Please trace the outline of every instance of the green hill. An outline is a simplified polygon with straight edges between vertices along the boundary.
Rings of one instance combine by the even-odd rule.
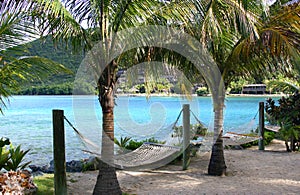
[[[47,58],[52,60],[63,65],[67,68],[71,70],[74,74],[60,74],[54,75],[41,81],[36,81],[27,83],[20,87],[21,90],[11,93],[21,95],[68,95],[72,93],[73,88],[73,84],[76,74],[78,68],[83,58],[83,53],[76,53],[72,52],[71,47],[67,47],[66,44],[62,43],[54,44],[50,38],[48,38],[43,40],[39,39],[19,47],[17,49],[18,52],[16,52],[16,48],[6,51],[7,53],[14,52],[11,54],[15,57],[24,56],[38,56]]]

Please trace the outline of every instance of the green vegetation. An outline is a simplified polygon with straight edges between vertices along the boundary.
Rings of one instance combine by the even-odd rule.
[[[194,124],[196,125],[191,124],[190,127],[190,137],[191,135],[190,139],[192,140],[192,139],[196,140],[199,136],[206,136],[208,133],[208,129],[203,126],[203,125],[199,123],[200,124]],[[183,126],[176,126],[174,129],[174,133],[171,135],[174,137],[183,137]]]
[[[10,144],[10,143],[9,139],[5,138],[1,138],[0,141],[0,171],[5,167],[7,163],[10,158],[9,154],[10,156],[10,154],[8,150],[7,151],[5,147]]]
[[[280,126],[279,134],[280,138],[284,140],[285,142],[286,147],[287,151],[291,151],[300,150],[300,145],[299,147],[300,139],[300,114],[299,110],[300,106],[300,94],[296,93],[287,97],[282,97],[282,98],[278,100],[279,105],[276,105],[274,100],[270,98],[270,99],[267,100],[266,107],[265,109],[267,114],[269,115],[270,121]],[[290,142],[290,146],[289,147],[288,142]]]
[[[11,93],[17,95],[67,95],[72,94],[73,88],[73,84],[77,70],[83,58],[83,54],[74,54],[71,50],[67,45],[62,43],[55,45],[49,37],[44,39],[39,39],[29,43],[16,47],[7,50],[2,52],[3,54],[12,56],[17,59],[23,55],[30,56],[39,56],[44,58],[49,59],[55,62],[63,65],[67,68],[72,71],[73,74],[66,73],[52,74],[46,79],[40,80],[35,80],[24,84],[20,86],[17,90],[13,89],[10,90]],[[17,50],[23,52],[14,52]],[[82,84],[78,86],[83,86],[86,84]]]
[[[34,177],[34,183],[38,186],[37,195],[53,195],[54,193],[54,174],[45,174],[41,176],[38,176]]]
[[[30,162],[23,163],[25,155],[30,151],[28,150],[24,151],[22,150],[20,145],[15,148],[9,141],[8,139],[1,138],[0,145],[1,146],[0,149],[0,172],[2,168],[3,168],[8,171],[16,171],[20,169],[22,170],[23,169],[27,166],[28,166]],[[9,145],[10,145],[10,148],[9,149],[5,148]]]
[[[128,144],[131,139],[131,137],[124,137],[126,138],[121,137],[120,140],[120,141],[115,138],[114,139],[114,143],[120,147],[123,148],[125,148]]]
[[[28,16],[31,12],[32,4],[28,1],[4,0],[0,2],[0,45],[0,112],[2,113],[7,101],[12,94],[12,92],[16,92],[26,83],[36,81],[34,82],[39,82],[49,77],[47,76],[63,73],[69,74],[71,72],[60,64],[46,58],[34,55],[29,56],[25,47],[18,47],[29,40],[33,40],[39,34],[35,26],[30,20]]]
[[[16,148],[11,145],[9,151],[10,156],[10,160],[7,161],[7,165],[4,168],[9,171],[10,170],[17,171],[15,170],[21,169],[21,170],[25,168],[31,163],[31,161],[24,163],[22,163],[24,160],[25,155],[30,151],[28,150],[24,151],[22,150],[20,145],[16,147]]]
[[[119,142],[116,138],[114,142],[119,146],[126,149],[130,150],[134,150],[140,147],[143,143],[147,142],[154,143],[163,144],[166,142],[164,141],[160,141],[154,138],[154,137],[146,139],[139,141],[135,140],[131,140],[131,139],[132,138],[128,137],[123,138],[121,137]]]
[[[272,93],[276,93],[281,92],[285,94],[292,94],[296,91],[299,91],[300,89],[299,75],[296,73],[295,73],[290,76],[292,77],[287,77],[281,74],[279,74],[276,78],[276,79],[265,80],[265,82],[267,86],[267,90],[271,91]]]
[[[208,94],[208,90],[207,87],[201,87],[196,90],[196,94],[199,96],[204,96]]]
[[[270,132],[266,131],[264,133],[264,144],[265,146],[270,144],[270,143],[275,137],[276,136],[274,132]],[[252,146],[258,146],[258,140],[248,143],[240,145],[244,148],[248,148]],[[253,133],[251,134],[251,133],[247,135],[252,136],[258,135],[256,134],[258,133]]]

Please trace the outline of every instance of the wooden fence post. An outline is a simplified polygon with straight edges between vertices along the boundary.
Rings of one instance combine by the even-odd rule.
[[[259,102],[259,137],[260,135],[259,142],[259,150],[264,150],[264,102]]]
[[[64,121],[64,114],[63,110],[54,110],[52,111],[53,117],[53,140],[54,160],[54,183],[55,195],[67,195],[66,171],[65,150],[65,142]]]
[[[184,104],[183,107],[183,170],[185,170],[188,168],[190,161],[190,152],[189,148],[190,142],[190,108],[189,104]]]

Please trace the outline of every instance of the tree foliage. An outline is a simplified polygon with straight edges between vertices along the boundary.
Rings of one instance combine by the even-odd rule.
[[[70,73],[70,71],[60,64],[56,63],[51,60],[45,58],[34,56],[26,56],[23,50],[15,47],[22,44],[23,44],[29,40],[35,38],[37,34],[36,29],[29,18],[30,9],[32,5],[30,2],[13,0],[4,0],[0,2],[0,112],[3,113],[3,108],[5,106],[12,91],[17,91],[20,87],[20,86],[29,81],[38,80],[44,80],[48,75],[57,74],[61,72]],[[11,55],[13,52],[21,54],[19,56]]]
[[[298,146],[298,150],[299,150],[300,121],[300,96],[299,92],[294,94],[287,97],[283,97],[277,101],[279,105],[276,105],[275,101],[271,98],[267,100],[266,107],[266,112],[271,118],[271,120],[276,122],[281,128],[279,131],[281,138],[285,141],[286,145],[287,151],[296,150],[296,146]],[[288,141],[290,141],[291,142],[290,147],[287,145]]]

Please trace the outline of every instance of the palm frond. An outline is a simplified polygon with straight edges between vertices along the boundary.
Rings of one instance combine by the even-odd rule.
[[[25,1],[9,0],[5,0],[0,3],[0,51],[17,45],[23,44],[27,42],[36,38],[38,34],[32,23],[28,18],[28,13],[31,6],[31,3]]]
[[[259,39],[252,40],[251,35],[239,40],[235,46],[231,57],[231,61],[235,61],[235,63],[239,63],[244,64],[243,68],[244,70],[249,69],[254,70],[260,68],[262,71],[262,68],[268,71],[273,71],[280,68],[283,72],[289,72],[292,66],[297,66],[299,59],[300,54],[299,51],[300,38],[299,29],[299,7],[292,10],[287,10],[283,9],[283,11],[279,13],[274,16],[270,16],[270,19],[265,22],[264,25],[258,28]],[[256,59],[260,59],[259,61]]]
[[[31,8],[32,13],[31,15],[41,34],[45,36],[50,33],[55,41],[62,40],[71,42],[71,44],[75,50],[88,49],[92,47],[88,38],[86,30],[81,24],[69,11],[60,0],[54,0],[50,1],[46,0],[31,0],[35,2],[32,10]]]
[[[3,107],[5,107],[9,97],[11,96],[11,92],[19,89],[23,85],[28,82],[33,81],[40,81],[46,79],[49,75],[57,74],[63,72],[68,74],[72,74],[72,72],[64,67],[64,66],[53,61],[48,59],[35,56],[23,56],[14,60],[12,57],[6,58],[13,61],[8,61],[3,55],[0,60],[0,112],[3,113]]]
[[[299,81],[295,80],[296,79],[284,78],[279,78],[281,79],[267,81],[266,83],[269,89],[270,87],[271,91],[273,89],[277,89],[281,91],[300,91],[300,85]]]

